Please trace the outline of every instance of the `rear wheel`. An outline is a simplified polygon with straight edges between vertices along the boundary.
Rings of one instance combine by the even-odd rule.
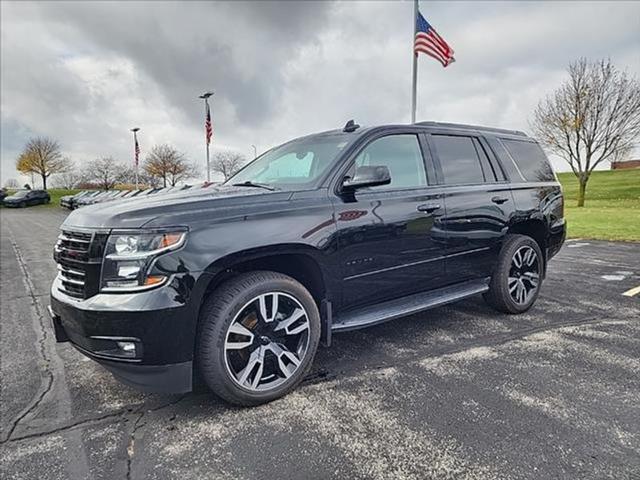
[[[542,280],[543,266],[543,258],[541,250],[537,242],[530,237],[523,235],[508,235],[501,250],[498,264],[491,279],[489,291],[483,296],[488,304],[499,311],[513,314],[525,312],[534,304],[538,296]]]
[[[316,352],[320,336],[320,317],[315,301],[308,291],[299,283],[290,277],[274,272],[252,272],[237,276],[215,291],[203,306],[197,343],[197,358],[199,370],[206,384],[219,396],[232,403],[248,406],[268,402],[284,395],[295,388],[309,370]]]

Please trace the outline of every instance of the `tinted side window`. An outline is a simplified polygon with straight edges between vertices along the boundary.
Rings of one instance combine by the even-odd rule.
[[[480,160],[481,166],[484,176],[485,182],[489,183],[493,183],[497,181],[496,173],[486,153],[478,140],[475,137],[473,140],[475,148]]]
[[[554,181],[555,177],[550,164],[540,146],[536,143],[528,141],[524,141],[501,139],[501,141],[509,153],[525,180],[532,182]]]
[[[373,141],[362,150],[355,160],[356,167],[380,165],[388,167],[391,177],[391,184],[373,188],[378,189],[403,188],[426,186],[427,180],[424,163],[417,136],[412,134],[393,135],[380,138]],[[349,175],[354,175],[352,170]]]
[[[476,148],[471,137],[438,135],[432,135],[433,142],[441,165],[445,184],[476,184],[485,183],[483,172]]]
[[[499,160],[501,165],[511,182],[522,182],[524,180],[515,164],[511,159],[505,147],[497,138],[489,136],[485,138],[491,149]]]

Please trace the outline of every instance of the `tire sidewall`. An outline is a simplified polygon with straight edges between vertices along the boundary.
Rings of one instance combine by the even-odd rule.
[[[213,368],[209,371],[200,370],[203,379],[212,390],[227,399],[239,399],[242,404],[258,404],[268,402],[282,396],[295,387],[303,378],[310,368],[319,343],[321,326],[318,309],[313,298],[305,288],[293,279],[282,275],[264,282],[259,282],[253,285],[234,298],[232,302],[217,311],[216,318],[205,318],[201,320],[209,324],[211,330],[209,335],[199,335],[198,344],[198,354],[199,360],[208,359],[199,363],[210,363]],[[267,392],[256,392],[243,388],[236,383],[227,369],[224,346],[229,326],[236,316],[246,304],[257,296],[269,292],[283,293],[293,297],[303,306],[307,313],[309,321],[309,342],[306,354],[297,371],[288,379],[276,388]]]

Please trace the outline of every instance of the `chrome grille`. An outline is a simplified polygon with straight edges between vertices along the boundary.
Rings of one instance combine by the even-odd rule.
[[[101,252],[91,251],[95,235],[91,233],[67,230],[62,230],[55,247],[54,254],[61,283],[59,290],[69,296],[80,299],[87,298],[97,292],[97,282],[96,278],[99,274]]]

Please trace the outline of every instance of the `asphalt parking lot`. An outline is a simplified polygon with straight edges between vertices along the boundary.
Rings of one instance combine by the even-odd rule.
[[[56,209],[5,210],[1,211],[1,309],[0,476],[5,479],[123,478],[238,479],[417,478],[488,479],[493,478],[640,479],[640,297],[625,297],[621,293],[640,285],[640,244],[571,240],[551,264],[539,301],[531,311],[518,317],[497,314],[477,298],[369,329],[335,335],[333,347],[318,352],[312,373],[295,393],[273,403],[248,410],[231,407],[205,391],[179,396],[145,395],[115,381],[110,374],[66,344],[56,346],[45,311],[50,283],[56,272],[50,253],[65,213]]]

